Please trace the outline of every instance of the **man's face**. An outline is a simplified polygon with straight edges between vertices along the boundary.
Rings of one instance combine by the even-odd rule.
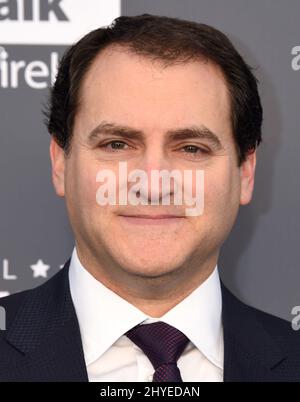
[[[51,147],[54,183],[58,194],[66,197],[67,207],[77,246],[80,250],[110,268],[116,267],[130,274],[154,277],[192,266],[196,269],[208,261],[215,263],[221,245],[232,228],[240,204],[246,204],[251,198],[255,165],[255,152],[239,168],[230,119],[230,101],[227,87],[220,69],[208,61],[195,61],[163,68],[161,64],[138,56],[121,48],[111,47],[99,54],[85,77],[81,88],[79,109],[76,116],[70,154],[67,158],[53,140]],[[95,199],[100,184],[96,180],[97,173],[102,169],[111,169],[118,176],[120,161],[127,162],[128,172],[134,169],[142,169],[150,177],[151,171],[164,169],[196,172],[197,168],[204,171],[204,212],[198,216],[185,216],[185,205],[99,205]],[[97,132],[93,129],[100,125],[105,128]],[[196,131],[207,135],[193,136]],[[193,186],[195,191],[195,174],[193,174]]]

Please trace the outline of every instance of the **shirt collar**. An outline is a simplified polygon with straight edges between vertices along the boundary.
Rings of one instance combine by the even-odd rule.
[[[91,364],[110,348],[123,334],[133,327],[141,323],[151,323],[159,320],[173,326],[183,332],[198,349],[214,364],[218,367],[223,368],[223,333],[221,319],[222,302],[220,282],[217,266],[209,277],[189,295],[164,315],[158,319],[150,317],[95,279],[82,265],[74,248],[71,259],[69,271],[70,290],[78,319],[81,333],[86,364]]]

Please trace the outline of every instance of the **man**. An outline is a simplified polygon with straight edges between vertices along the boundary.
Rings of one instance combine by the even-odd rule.
[[[8,381],[270,381],[300,380],[300,338],[287,322],[247,306],[239,301],[220,283],[217,264],[220,250],[234,223],[240,206],[251,202],[254,183],[257,147],[261,140],[262,111],[255,76],[224,34],[206,25],[164,17],[143,15],[117,18],[112,26],[92,31],[67,51],[61,62],[47,113],[47,126],[52,137],[50,148],[53,182],[57,194],[65,199],[75,239],[75,247],[71,258],[60,272],[41,287],[0,300],[7,313],[7,330],[1,332],[0,381]],[[203,204],[198,213],[188,214],[187,201],[175,202],[178,191],[190,187],[190,194],[203,193]],[[177,172],[169,187],[148,180],[154,171]],[[123,173],[142,172],[140,185]],[[110,177],[118,189],[117,199],[107,183]],[[119,196],[126,183],[128,193],[127,203]],[[187,172],[191,173],[187,185],[177,182]]]

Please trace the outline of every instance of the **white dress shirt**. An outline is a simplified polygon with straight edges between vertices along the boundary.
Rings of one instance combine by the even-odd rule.
[[[82,265],[74,248],[72,255],[69,272],[70,290],[78,319],[82,340],[89,381],[94,382],[106,382],[114,381],[131,382],[144,381],[151,382],[154,371],[152,364],[143,351],[124,335],[131,328],[141,323],[145,324],[158,321],[162,321],[176,328],[185,334],[190,341],[177,362],[183,381],[208,381],[223,382],[223,331],[221,318],[222,302],[219,276],[217,266],[207,280],[203,283],[188,296],[160,318],[154,318],[150,317],[109,289],[91,275]]]

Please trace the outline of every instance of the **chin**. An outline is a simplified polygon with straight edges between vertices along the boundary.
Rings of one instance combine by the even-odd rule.
[[[161,251],[156,251],[156,252],[144,254],[143,255],[139,254],[132,254],[125,256],[119,260],[120,266],[129,273],[134,274],[145,277],[156,277],[165,275],[173,272],[177,272],[180,268],[184,262],[184,258],[178,259],[176,255],[167,255]],[[132,258],[133,255],[137,258]]]
[[[176,266],[177,267],[171,266],[161,266],[153,265],[143,266],[135,265],[137,266],[132,266],[126,270],[129,274],[145,278],[150,278],[148,279],[163,277],[171,274],[177,272],[179,268]]]

